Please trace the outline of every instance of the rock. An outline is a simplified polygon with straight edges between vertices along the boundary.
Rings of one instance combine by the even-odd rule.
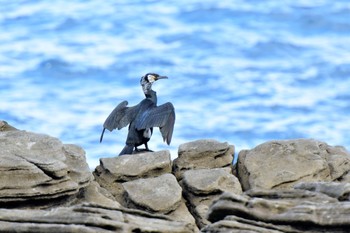
[[[16,128],[10,125],[5,121],[1,121],[0,119],[0,132],[2,131],[6,131],[17,130]]]
[[[279,230],[283,229],[287,226],[290,230],[284,232],[321,232],[327,228],[327,232],[346,232],[350,226],[350,202],[338,202],[335,198],[331,198],[326,195],[318,193],[302,190],[288,190],[286,191],[278,190],[251,191],[248,195],[238,195],[226,193],[213,203],[208,212],[208,218],[211,222],[228,221],[227,216],[234,216],[250,220],[250,223],[244,223],[250,225],[262,227],[265,224],[258,224],[261,222],[274,225],[273,229]],[[266,227],[268,230],[272,227]]]
[[[245,233],[288,233],[286,232],[295,233],[302,233],[305,231],[300,231],[290,226],[286,225],[276,225],[259,221],[256,221],[238,217],[234,216],[227,216],[222,220],[206,226],[200,232],[207,233],[216,232]]]
[[[294,140],[282,140],[266,142],[258,146],[251,150],[245,150],[240,152],[238,157],[237,168],[238,177],[244,190],[248,190],[252,188],[271,189],[279,189],[292,188],[296,183],[303,182],[311,182],[340,180],[350,169],[350,154],[341,147],[333,147],[322,142],[310,139],[298,139]]]
[[[81,148],[71,145],[64,145],[57,139],[46,135],[38,134],[18,130],[0,131],[0,157],[1,161],[0,166],[0,202],[2,207],[45,207],[58,205],[64,203],[68,203],[78,195],[79,191],[88,185],[92,178],[91,173],[85,160],[85,153]]]
[[[184,173],[183,178],[183,183],[187,190],[194,194],[202,195],[213,194],[221,193],[226,192],[238,193],[239,195],[242,191],[239,181],[235,176],[230,173],[231,170],[226,168],[215,168],[213,169],[207,169],[189,170]]]
[[[59,207],[52,210],[18,210],[0,209],[0,232],[31,232],[35,233],[46,232],[121,232],[157,232],[161,233],[166,232],[172,233],[195,232],[193,225],[187,223],[171,220],[164,216],[154,215],[141,211],[110,207],[101,206],[89,204],[84,204],[71,207]]]
[[[188,222],[195,225],[195,221],[188,210],[182,197],[182,190],[175,177],[171,174],[165,174],[158,177],[152,178],[140,179],[123,183],[123,186],[125,190],[125,196],[127,207],[131,208],[135,208],[148,211],[148,212],[155,213],[165,214],[172,217],[172,219],[180,221]]]
[[[153,212],[169,213],[171,211],[175,210],[180,204],[182,196],[182,190],[174,176],[170,174],[165,174],[155,178],[140,179],[123,183],[124,188],[129,202],[129,206],[135,207],[140,207]]]
[[[76,204],[89,203],[98,205],[106,207],[118,208],[122,208],[121,204],[116,201],[112,194],[111,194],[106,190],[100,186],[97,182],[93,181],[83,190],[81,199],[77,200]]]
[[[303,182],[295,185],[294,188],[299,189],[307,190],[321,193],[325,194],[331,197],[336,198],[341,201],[350,201],[350,183],[327,182],[326,182]]]
[[[191,170],[209,168],[232,167],[232,164],[234,152],[234,146],[227,143],[221,143],[215,140],[205,139],[207,140],[199,140],[183,144],[180,145],[178,151],[178,158],[175,159],[173,163],[173,172],[177,178],[181,181],[183,173],[187,170]]]
[[[111,192],[118,202],[125,205],[123,196],[124,190],[122,184],[125,182],[139,179],[140,178],[154,177],[162,175],[167,173],[171,173],[171,165],[170,152],[166,150],[156,152],[148,152],[130,155],[126,155],[110,158],[100,158],[100,165],[95,169],[94,174],[96,180],[101,186]]]
[[[152,213],[156,213],[165,214],[173,219],[190,223],[195,225],[195,220],[189,212],[182,197],[182,190],[176,179],[171,173],[171,161],[169,151],[165,150],[166,151],[138,153],[140,154],[125,155],[113,158],[105,158],[100,160],[101,164],[95,169],[94,174],[97,182],[114,196],[116,201],[125,207],[142,209]]]
[[[113,175],[114,181],[123,182],[133,180],[136,178],[143,178],[159,176],[159,175],[167,173],[171,173],[171,165],[170,152],[166,150],[156,152],[147,152],[138,154],[126,155],[116,157],[112,158],[100,158],[101,165],[106,171]]]
[[[207,211],[213,200],[217,198],[221,194],[224,192],[228,192],[232,193],[241,194],[242,190],[240,184],[238,180],[235,176],[231,174],[231,168],[215,168],[213,169],[207,169],[189,170],[184,173],[182,178],[181,184],[184,190],[184,196],[187,201],[190,211],[196,219],[197,226],[201,228],[210,223],[206,219]]]

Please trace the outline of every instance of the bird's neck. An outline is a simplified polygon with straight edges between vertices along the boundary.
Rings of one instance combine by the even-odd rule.
[[[147,99],[149,99],[156,104],[157,104],[157,97],[156,92],[151,89],[150,89],[146,92],[144,92],[145,95]]]

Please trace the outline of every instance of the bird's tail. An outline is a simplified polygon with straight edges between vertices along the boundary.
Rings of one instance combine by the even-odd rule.
[[[121,151],[119,155],[130,154],[132,154],[134,147],[133,145],[125,145],[125,146],[122,151]]]

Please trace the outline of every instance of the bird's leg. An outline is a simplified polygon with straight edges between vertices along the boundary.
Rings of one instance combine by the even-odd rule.
[[[146,141],[145,145],[146,151],[147,151],[154,152],[148,148],[148,145]]]

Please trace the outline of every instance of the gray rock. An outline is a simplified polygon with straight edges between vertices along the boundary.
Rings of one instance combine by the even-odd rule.
[[[332,147],[322,142],[310,139],[297,139],[295,140],[283,140],[266,142],[258,146],[251,150],[245,150],[240,152],[238,158],[237,167],[238,177],[241,183],[243,190],[248,190],[252,188],[271,189],[280,189],[291,188],[297,183],[301,182],[330,181],[340,179],[350,170],[350,154],[341,147]]]
[[[81,198],[76,200],[77,201],[73,204],[78,204],[89,203],[98,205],[111,208],[122,208],[121,204],[116,201],[113,195],[109,193],[106,189],[102,188],[97,182],[93,181],[82,191],[81,196]]]
[[[10,125],[5,121],[0,120],[0,132],[2,131],[6,131],[17,130],[16,128]]]
[[[130,155],[126,155],[110,158],[101,158],[99,167],[98,165],[93,173],[96,180],[101,186],[109,191],[115,197],[117,201],[123,205],[125,205],[123,196],[124,194],[124,189],[122,185],[125,182],[139,179],[140,178],[156,177],[171,172],[171,165],[170,152],[166,150],[156,152],[148,152]]]
[[[171,173],[171,161],[170,152],[167,150],[156,152],[147,152],[138,154],[126,155],[110,158],[101,158],[100,161],[101,165],[108,173],[113,175],[114,181],[123,182],[133,180],[137,178],[142,178],[153,177],[161,175],[167,173]]]
[[[213,169],[207,169],[189,170],[184,173],[182,178],[181,184],[184,190],[183,192],[186,199],[191,212],[195,218],[198,227],[201,228],[210,223],[206,219],[206,215],[209,208],[213,200],[220,196],[224,192],[229,192],[239,194],[243,193],[239,182],[237,178],[231,174],[231,168],[215,168]]]
[[[204,140],[199,140],[179,145],[178,156],[173,162],[173,171],[177,179],[182,179],[183,173],[187,170],[202,169],[209,168],[232,167],[232,164],[234,152],[234,146],[227,143],[221,143],[215,140],[206,139]]]
[[[208,212],[208,219],[212,222],[218,222],[222,220],[229,221],[226,216],[234,216],[256,222],[261,222],[275,225],[276,230],[285,229],[286,225],[290,227],[290,232],[321,232],[327,228],[327,232],[346,232],[350,226],[350,202],[339,202],[335,199],[322,194],[303,190],[289,190],[285,191],[279,190],[273,190],[271,191],[265,190],[263,191],[250,191],[249,195],[238,195],[226,193],[213,203]],[[253,225],[258,225],[258,223],[251,223]]]
[[[219,232],[242,233],[302,233],[305,231],[300,231],[290,226],[286,225],[276,225],[269,223],[263,223],[265,222],[251,220],[230,215],[224,218],[224,219],[209,225],[205,226],[201,231],[206,233]]]
[[[58,139],[45,135],[16,130],[0,131],[0,162],[0,202],[2,206],[33,207],[40,207],[51,206],[71,201],[79,192],[79,190],[87,186],[90,182],[92,177],[85,159],[85,153],[81,148],[71,145],[63,145]]]
[[[206,169],[190,170],[186,171],[183,175],[183,183],[188,191],[194,194],[202,195],[215,194],[225,192],[230,192],[239,194],[242,193],[242,189],[238,179],[231,173],[229,168],[216,168],[212,169]]]
[[[297,189],[309,190],[310,191],[319,192],[327,195],[331,197],[336,198],[341,201],[350,201],[350,183],[327,182],[302,182],[295,185],[294,188]]]
[[[126,192],[129,203],[129,207],[140,207],[147,210],[160,213],[168,213],[174,210],[179,207],[181,201],[182,195],[182,190],[175,177],[171,174],[165,174],[155,178],[140,179],[123,183],[123,186]]]
[[[60,207],[53,210],[20,210],[0,209],[0,232],[31,232],[35,233],[48,232],[121,232],[157,232],[161,233],[166,232],[172,233],[195,232],[194,226],[188,223],[171,220],[165,216],[153,215],[142,211],[123,209],[125,208],[117,208],[101,206],[89,204],[85,204],[71,207]]]

